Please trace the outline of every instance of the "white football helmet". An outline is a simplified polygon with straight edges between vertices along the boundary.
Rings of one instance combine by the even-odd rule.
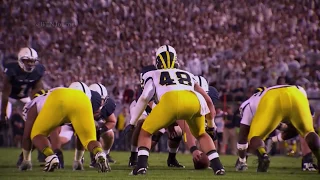
[[[175,49],[171,46],[167,45],[164,45],[157,49],[156,54],[156,60],[155,65],[157,69],[169,69],[176,68],[179,64],[177,60],[177,54]]]
[[[21,48],[18,54],[18,63],[21,68],[25,71],[28,72],[32,72],[35,67],[36,63],[38,60],[38,54],[34,49],[29,47],[24,47],[26,48]]]
[[[95,83],[93,84],[92,84],[89,86],[90,90],[95,91],[99,93],[104,100],[108,95],[108,93],[106,87],[100,83]]]
[[[80,90],[84,92],[91,101],[91,92],[89,88],[85,83],[78,81],[79,82],[74,82],[70,84],[69,88]]]
[[[208,81],[202,76],[195,76],[197,82],[200,86],[204,90],[208,93],[209,92],[209,88]]]

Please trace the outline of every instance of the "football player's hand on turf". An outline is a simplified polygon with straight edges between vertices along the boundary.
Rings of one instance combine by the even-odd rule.
[[[196,150],[192,152],[193,160],[197,162],[198,161],[200,160],[202,152],[200,150]]]
[[[124,135],[126,135],[133,131],[135,126],[131,124],[129,124],[129,126],[128,124],[124,130]]]
[[[19,168],[21,171],[32,170],[32,165],[31,161],[23,160],[23,161],[19,167]]]
[[[217,133],[216,128],[212,127],[213,128],[207,127],[206,126],[206,131],[212,139],[213,141],[217,140]]]

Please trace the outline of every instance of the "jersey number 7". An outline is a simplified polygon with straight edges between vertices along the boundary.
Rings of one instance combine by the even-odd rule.
[[[178,83],[176,82],[177,80],[179,84],[185,85],[192,86],[191,78],[189,74],[184,72],[178,71],[175,73],[176,77],[175,76],[173,80],[171,76],[170,78],[170,75],[168,71],[162,71],[160,75],[160,80],[159,84],[163,86],[175,85]]]

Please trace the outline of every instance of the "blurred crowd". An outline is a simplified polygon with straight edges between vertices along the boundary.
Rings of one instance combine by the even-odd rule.
[[[0,58],[5,62],[10,54],[17,53],[21,47],[30,46],[38,51],[41,63],[45,65],[47,73],[44,79],[47,88],[59,86],[67,86],[74,81],[82,81],[88,84],[100,82],[108,87],[109,94],[115,98],[119,104],[129,104],[136,95],[136,88],[139,83],[139,72],[142,66],[153,64],[156,49],[163,44],[170,44],[176,49],[180,66],[196,75],[202,75],[225,96],[227,100],[241,101],[250,96],[256,87],[288,83],[304,86],[310,98],[320,98],[319,82],[320,81],[320,0],[266,0],[262,1],[256,0],[139,0],[132,1],[128,0],[85,0],[69,1],[3,0],[0,4]],[[122,121],[128,121],[128,111],[120,105],[117,114]],[[227,131],[230,137],[236,137],[235,130]],[[236,124],[232,124],[226,129],[234,128]],[[223,147],[228,140],[222,140]],[[126,125],[121,121],[121,126]]]
[[[251,0],[239,0],[235,2],[230,0],[138,0],[134,1],[124,0],[117,1],[107,0],[51,1],[47,0],[41,1],[29,0],[25,1],[13,0],[4,0],[0,5],[1,10],[0,27],[0,53],[1,57],[17,52],[22,46],[30,46],[38,51],[42,62],[47,67],[46,83],[49,87],[69,85],[73,81],[83,81],[89,84],[100,81],[120,96],[127,86],[134,90],[134,85],[139,83],[138,73],[142,66],[152,64],[155,56],[155,49],[164,44],[169,44],[176,48],[180,65],[196,75],[203,75],[222,92],[236,94],[240,96],[244,95],[254,87],[274,85],[279,77],[284,77],[290,82],[305,86],[312,97],[319,97],[320,63],[320,30],[319,26],[320,6],[319,0],[289,0],[277,1],[267,0],[262,2]]]

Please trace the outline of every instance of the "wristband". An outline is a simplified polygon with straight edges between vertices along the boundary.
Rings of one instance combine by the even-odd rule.
[[[197,146],[192,146],[190,149],[191,154],[192,153],[197,150],[198,150]]]

